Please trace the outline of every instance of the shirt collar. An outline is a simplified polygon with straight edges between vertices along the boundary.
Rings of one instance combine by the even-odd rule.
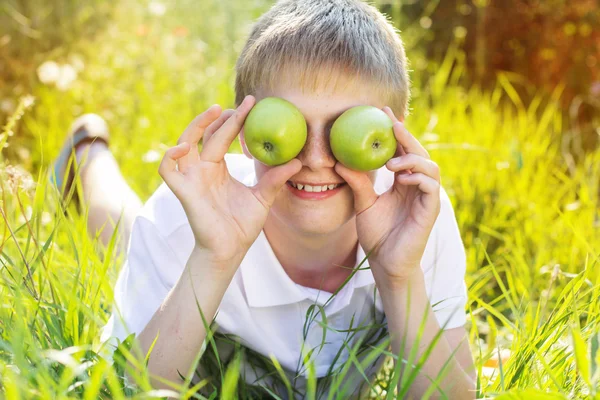
[[[298,303],[308,298],[307,294],[299,288],[295,282],[288,276],[275,255],[263,231],[261,231],[257,239],[250,248],[240,268],[243,282],[249,306],[254,307],[267,307]],[[356,288],[365,286],[375,282],[371,271],[368,267],[368,260],[365,261],[354,275],[343,290],[348,290],[352,291]],[[357,260],[355,268],[362,262],[366,255],[359,244],[357,250]]]
[[[288,276],[275,255],[263,231],[262,230],[258,237],[249,250],[240,267],[243,282],[248,302],[251,307],[267,307],[297,303],[308,298],[306,292],[302,291],[292,279]],[[363,287],[374,283],[374,278],[366,259],[359,269],[342,290],[349,290],[353,292],[355,288]],[[377,173],[374,187],[377,193],[381,194],[390,187],[394,174],[382,167]],[[247,186],[253,186],[257,184],[257,179],[254,168],[241,181]],[[357,247],[357,260],[355,268],[365,259],[365,253],[359,243]],[[344,296],[348,302],[350,296]]]

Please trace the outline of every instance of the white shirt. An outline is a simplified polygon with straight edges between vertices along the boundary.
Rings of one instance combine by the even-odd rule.
[[[352,317],[353,327],[386,322],[381,300],[370,269],[360,269],[330,301],[331,293],[301,286],[292,281],[280,264],[262,231],[247,253],[224,295],[216,316],[217,333],[236,335],[244,346],[269,358],[272,353],[292,380],[296,371],[301,375],[296,380],[296,386],[301,391],[306,383],[307,368],[299,361],[308,349],[315,348],[312,357],[317,378],[325,376],[341,347],[342,350],[334,367],[342,366],[348,358],[348,350],[343,345]],[[164,182],[144,205],[133,225],[126,260],[115,285],[113,312],[102,333],[101,343],[112,337],[122,340],[131,333],[140,333],[178,280],[193,249],[194,240],[192,231],[180,202]],[[441,209],[427,244],[421,265],[425,278],[427,293],[440,326],[447,329],[463,326],[466,320],[464,309],[467,298],[465,281],[466,254],[450,200],[442,187],[441,192]],[[256,180],[253,161],[240,154],[226,154],[225,159],[231,175],[247,186],[254,186]],[[383,166],[377,173],[375,189],[378,194],[385,192],[393,182],[393,173]],[[326,336],[323,344],[323,316],[317,307],[313,305],[313,323],[305,325],[307,313],[313,304],[323,307],[329,329],[325,329]],[[242,367],[246,382],[253,383],[259,373],[253,370],[251,363],[243,358]],[[365,380],[353,370],[345,380],[354,389]],[[232,350],[232,345],[219,341],[218,348],[221,355]],[[357,266],[366,256],[360,244],[357,249]],[[368,372],[375,374],[384,360],[381,356]],[[356,331],[350,345],[366,334],[367,330]],[[268,387],[271,381],[265,378],[260,383]],[[368,261],[364,260],[361,268],[368,268]],[[372,333],[386,331],[373,328]],[[113,338],[109,344],[116,344]]]

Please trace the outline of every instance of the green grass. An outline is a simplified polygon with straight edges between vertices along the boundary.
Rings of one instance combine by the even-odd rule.
[[[50,161],[56,156],[72,118],[84,112],[98,112],[108,120],[114,140],[111,146],[128,182],[144,201],[162,181],[156,171],[161,153],[172,144],[192,118],[212,104],[233,107],[234,62],[244,42],[250,21],[267,8],[269,1],[223,3],[209,0],[179,2],[160,17],[149,13],[147,7],[123,1],[109,25],[88,48],[79,49],[86,66],[66,92],[38,82],[31,93],[34,103],[21,95],[22,103],[2,125],[0,145],[7,145],[0,160],[0,298],[0,396],[8,399],[31,398],[144,398],[162,395],[151,390],[146,372],[140,373],[137,387],[125,387],[122,358],[112,365],[98,355],[98,334],[110,314],[115,279],[122,261],[114,258],[114,248],[103,249],[97,240],[87,235],[84,216],[63,213],[45,178]],[[452,200],[467,252],[470,342],[479,372],[479,396],[507,399],[560,398],[600,398],[600,301],[600,220],[599,215],[600,149],[586,154],[573,154],[561,144],[571,134],[556,104],[562,89],[525,103],[517,98],[511,75],[500,75],[495,91],[464,89],[460,51],[452,46],[440,66],[430,62],[426,70],[436,72],[423,78],[413,70],[414,95],[407,124],[441,167],[442,182]],[[238,356],[253,360],[276,377],[286,377],[278,363],[246,350],[230,360],[220,360],[209,345],[202,362],[214,372],[212,381],[198,381],[196,387],[229,399],[239,392],[243,398],[260,398],[266,394],[237,378]],[[388,365],[374,389],[374,398],[391,393],[392,371]],[[511,357],[497,369],[483,369],[484,362],[501,349],[511,350]],[[324,380],[309,379],[314,399],[321,394],[324,383],[344,385],[334,373]],[[408,59],[419,59],[418,48],[409,48]],[[316,325],[322,317],[315,309],[309,316]],[[181,391],[187,399],[195,392],[188,388]],[[215,334],[214,341],[232,339]],[[386,350],[370,348],[372,355]],[[198,15],[209,16],[198,23]]]

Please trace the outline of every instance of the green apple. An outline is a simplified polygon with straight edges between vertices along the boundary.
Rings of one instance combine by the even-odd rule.
[[[247,116],[244,125],[244,137],[249,153],[264,164],[271,166],[283,164],[296,157],[304,146],[307,139],[307,125],[303,115],[292,103],[277,97],[267,97],[256,103]]]
[[[335,158],[345,166],[351,169],[361,171],[368,171],[381,168],[387,161],[395,155],[397,144],[393,129],[393,122],[385,112],[373,106],[356,106],[344,112],[333,124],[330,134],[330,146]]]

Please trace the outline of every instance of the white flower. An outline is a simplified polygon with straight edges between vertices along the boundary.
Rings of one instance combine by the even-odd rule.
[[[48,85],[55,84],[59,90],[64,90],[68,89],[77,77],[77,70],[72,65],[68,64],[60,65],[53,61],[46,61],[38,67],[37,72],[39,80],[43,83]]]
[[[25,96],[22,99],[24,107],[28,108],[32,106],[33,105],[35,101],[35,97],[32,95],[29,94]]]
[[[11,99],[3,99],[0,103],[0,110],[8,114],[12,113],[15,109],[15,102]]]
[[[453,31],[455,37],[459,39],[464,39],[467,35],[468,32],[466,28],[462,26],[456,26]]]
[[[432,26],[432,22],[431,18],[427,16],[423,16],[419,21],[422,28],[427,29],[428,29]]]
[[[85,65],[82,57],[76,54],[71,54],[69,57],[69,62],[77,72],[81,72],[84,69]]]
[[[150,13],[156,16],[163,16],[166,12],[166,5],[160,2],[156,1],[153,1],[149,3],[148,9]]]
[[[56,85],[58,89],[63,91],[68,89],[77,77],[77,72],[74,67],[69,64],[64,64],[60,69],[60,75]]]
[[[217,68],[213,66],[208,66],[205,71],[205,75],[208,77],[212,77],[216,75],[217,71]]]
[[[31,174],[21,167],[17,166],[8,165],[4,171],[8,185],[12,190],[16,190],[21,189],[27,191],[32,191],[36,185]]]
[[[497,162],[496,165],[497,170],[501,170],[505,169],[510,168],[510,163],[505,161],[500,161],[502,162]]]
[[[150,125],[150,121],[146,116],[142,116],[138,118],[138,125],[143,129],[145,129],[149,127]]]
[[[144,154],[142,158],[143,162],[147,163],[151,163],[156,162],[160,160],[162,156],[158,151],[154,150],[149,150],[148,152]]]
[[[199,52],[204,52],[208,47],[207,43],[204,42],[204,41],[197,39],[199,40],[194,41],[194,45],[195,49]]]
[[[59,79],[60,75],[60,67],[56,62],[52,61],[47,61],[38,66],[37,73],[38,77],[42,83],[46,84],[50,84],[54,83]]]
[[[49,212],[44,211],[43,213],[42,211],[41,221],[42,225],[46,226],[47,225],[52,222],[52,217]]]

